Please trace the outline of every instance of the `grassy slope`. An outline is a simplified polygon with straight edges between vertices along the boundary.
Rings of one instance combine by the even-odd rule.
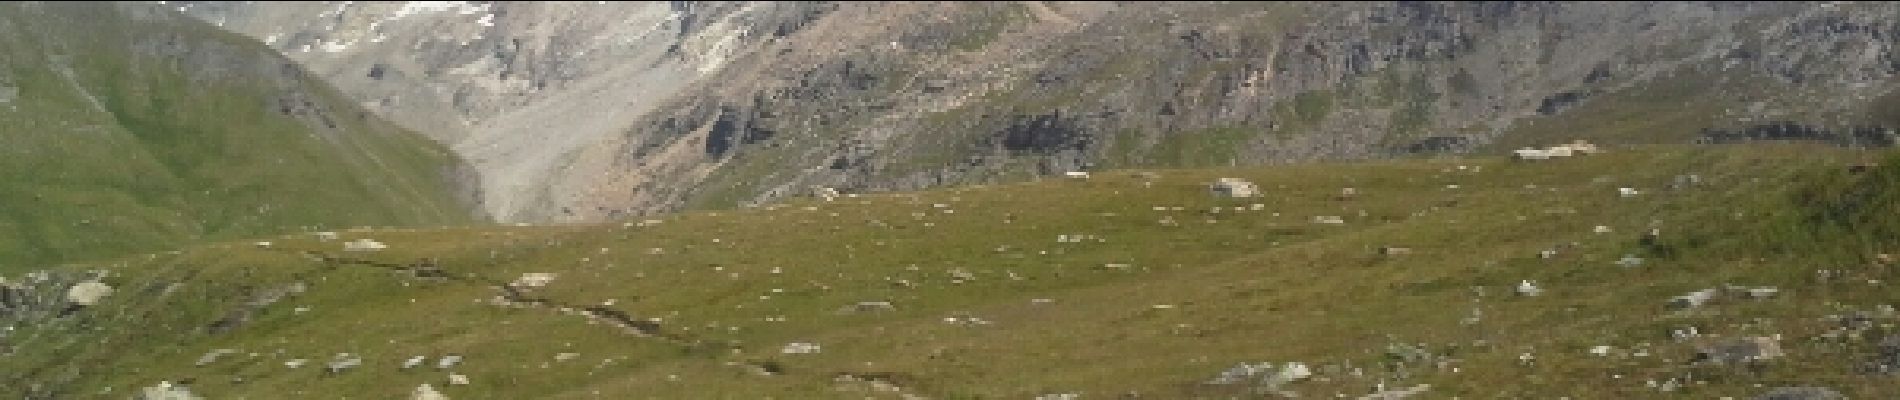
[[[1829,385],[1855,398],[1892,398],[1891,378],[1851,374],[1870,346],[1865,341],[1816,339],[1835,324],[1821,317],[1900,301],[1894,290],[1865,282],[1890,270],[1863,266],[1866,255],[1900,243],[1879,234],[1900,225],[1890,212],[1896,168],[1846,177],[1838,166],[1869,154],[1802,146],[1623,148],[1609,155],[1521,165],[1496,158],[1314,165],[1234,170],[1162,170],[1150,188],[1132,171],[1098,173],[1094,179],[940,190],[669,216],[656,226],[582,226],[345,232],[389,242],[391,250],[364,256],[306,237],[281,237],[273,250],[225,243],[86,266],[114,271],[120,294],[81,316],[19,332],[18,353],[0,360],[0,380],[44,384],[76,399],[190,377],[199,393],[218,398],[396,398],[425,382],[445,386],[445,371],[397,369],[410,355],[464,354],[471,385],[443,389],[454,398],[822,398],[898,395],[832,380],[838,373],[887,374],[907,393],[939,398],[1026,398],[1043,393],[1079,392],[1092,399],[1139,391],[1148,398],[1228,397],[1234,390],[1196,385],[1237,362],[1300,361],[1315,365],[1320,377],[1288,387],[1307,396],[1363,395],[1375,384],[1433,383],[1431,397],[1622,398],[1751,396],[1773,386]],[[527,272],[560,272],[557,281],[532,293],[572,307],[606,302],[639,318],[657,317],[672,340],[633,336],[552,310],[504,308],[480,303],[498,293],[475,280],[428,282],[361,265],[330,266],[298,255],[303,251],[366,257],[394,264],[435,256],[450,273],[501,282]],[[1691,325],[1720,336],[1780,333],[1791,356],[1752,374],[1745,369],[1686,365],[1690,346],[1670,341],[1667,330]],[[1667,297],[1726,283],[1779,286],[1786,296],[1768,301],[1723,301],[1687,314],[1663,310]],[[252,295],[301,281],[311,290],[263,308],[248,326],[210,335],[203,328]],[[1200,185],[1222,175],[1245,177],[1263,186],[1264,199],[1213,199]],[[314,367],[286,369],[282,362],[302,357],[316,364],[344,352],[363,355],[366,367],[330,378]],[[1399,366],[1382,351],[1392,343],[1418,344],[1456,361]],[[896,304],[893,312],[839,315],[839,307],[878,299]],[[1637,235],[1653,223],[1662,229],[1667,254],[1638,245]],[[1535,279],[1549,292],[1533,299],[1509,295],[1519,279]],[[1649,349],[1648,357],[1589,355],[1594,345]],[[1644,387],[1644,380],[1703,381],[1666,395]],[[782,364],[783,375],[758,377],[729,362]],[[241,351],[207,367],[191,367],[198,356],[215,347]],[[800,341],[824,345],[820,354],[779,355],[779,346]],[[1704,184],[1679,191],[1665,188],[1675,174],[1700,174]],[[965,313],[995,322],[986,326],[952,326],[941,319]],[[1848,270],[1853,279],[1817,283],[1814,269]],[[1626,253],[1650,258],[1645,266],[1626,270],[1612,264]],[[1056,243],[1059,234],[1093,234],[1106,243]],[[1204,213],[1210,208],[1263,203],[1264,211]],[[1374,249],[1387,245],[1412,247],[1414,254],[1383,258]],[[1318,215],[1344,215],[1345,225],[1314,224]],[[948,270],[962,268],[977,278],[953,284]],[[1640,187],[1645,195],[1619,199],[1616,187]],[[1481,324],[1460,324],[1474,307],[1484,310]],[[1536,252],[1574,241],[1551,260]],[[1334,199],[1342,187],[1358,188],[1358,199]],[[1516,364],[1525,351],[1538,357],[1533,368]]]
[[[0,75],[19,87],[19,99],[0,106],[0,139],[6,143],[0,162],[0,271],[17,271],[55,262],[105,257],[178,246],[206,239],[228,239],[282,231],[302,226],[435,225],[469,221],[452,199],[446,173],[456,160],[446,150],[416,135],[368,117],[334,90],[314,80],[258,76],[277,72],[272,67],[249,70],[244,66],[276,65],[281,59],[259,44],[188,19],[132,20],[110,5],[6,4],[0,12]],[[338,129],[330,129],[277,112],[276,99],[289,93],[301,93],[332,113]],[[159,57],[136,49],[168,46],[167,41],[191,56]],[[194,69],[193,57],[212,57],[211,64],[228,70],[222,76]]]

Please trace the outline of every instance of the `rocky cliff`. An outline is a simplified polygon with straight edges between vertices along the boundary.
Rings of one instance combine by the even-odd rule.
[[[685,208],[745,205],[807,193],[814,185],[868,191],[1028,179],[1069,170],[1106,167],[1239,165],[1481,151],[1580,138],[1616,143],[1684,143],[1714,138],[1759,137],[1762,126],[1800,126],[1801,137],[1855,136],[1854,144],[1887,144],[1892,123],[1875,116],[1900,61],[1893,53],[1898,6],[1885,3],[1699,3],[1395,2],[1294,4],[1030,2],[964,3],[473,3],[455,2],[262,4],[211,2],[170,4],[192,15],[259,38],[312,67],[377,111],[454,145],[483,174],[487,210],[505,220],[588,220]]]

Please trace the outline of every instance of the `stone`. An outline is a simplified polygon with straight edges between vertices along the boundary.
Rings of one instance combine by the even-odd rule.
[[[1845,396],[1832,389],[1821,387],[1778,387],[1753,398],[1753,400],[1847,400]]]
[[[837,314],[848,314],[862,312],[889,311],[895,311],[894,305],[888,301],[863,301],[852,305],[848,305],[837,310]]]
[[[1639,266],[1644,263],[1644,259],[1631,255],[1626,255],[1617,261],[1616,264],[1626,268]]]
[[[90,306],[95,304],[104,298],[110,295],[113,291],[112,287],[101,282],[95,281],[88,281],[77,284],[69,289],[67,293],[67,300],[72,303],[83,306]]]
[[[386,249],[387,245],[377,241],[366,238],[360,238],[356,240],[344,243],[344,250],[356,252],[375,251]]]
[[[362,359],[358,356],[347,353],[338,353],[331,362],[326,363],[326,371],[333,373],[338,373],[355,368],[362,364]]]
[[[1697,346],[1694,361],[1718,364],[1726,364],[1777,359],[1786,355],[1774,337],[1742,337],[1705,343]]]
[[[1537,296],[1541,294],[1543,290],[1534,283],[1534,281],[1528,280],[1522,280],[1516,288],[1516,291],[1519,295],[1531,297]]]
[[[470,379],[465,375],[451,373],[448,375],[449,385],[470,385]]]
[[[1238,178],[1219,178],[1217,181],[1209,186],[1211,192],[1217,197],[1236,198],[1244,198],[1255,197],[1259,195],[1259,191],[1256,185],[1251,182]]]
[[[456,354],[450,354],[439,359],[436,365],[437,369],[447,369],[459,364],[463,360],[463,356]]]
[[[1716,289],[1711,288],[1693,292],[1672,298],[1668,304],[1668,308],[1679,310],[1699,307],[1714,299],[1717,293]]]
[[[1432,386],[1428,384],[1421,384],[1407,388],[1386,390],[1381,390],[1358,398],[1358,400],[1398,400],[1410,398],[1427,392]]]
[[[439,392],[432,385],[424,383],[418,386],[412,393],[411,400],[449,400],[449,397]]]
[[[223,355],[236,353],[235,349],[222,348],[210,351],[203,355],[196,361],[195,366],[204,366],[213,363]]]
[[[558,275],[554,273],[524,273],[508,285],[515,287],[543,287],[555,280]]]
[[[781,349],[781,354],[814,354],[822,351],[822,347],[818,344],[802,342],[795,342],[784,345]]]
[[[200,400],[204,398],[193,394],[186,386],[174,384],[168,381],[162,381],[159,384],[141,389],[138,400]]]

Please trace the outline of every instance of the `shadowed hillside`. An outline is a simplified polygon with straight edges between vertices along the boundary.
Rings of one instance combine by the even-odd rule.
[[[44,3],[0,3],[0,102],[0,222],[0,271],[20,271],[50,263],[124,255],[200,242],[311,228],[364,225],[441,225],[471,221],[472,202],[455,200],[457,180],[469,180],[458,161],[442,147],[372,116],[261,44],[162,9],[139,5]]]

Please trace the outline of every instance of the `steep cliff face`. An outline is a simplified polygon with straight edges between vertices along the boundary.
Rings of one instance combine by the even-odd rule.
[[[1896,5],[1880,3],[1638,3],[1442,2],[1267,4],[1038,2],[978,3],[690,3],[628,5],[412,2],[404,4],[344,4],[310,23],[293,17],[247,17],[289,9],[229,3],[185,7],[186,11],[253,35],[304,38],[273,42],[398,119],[437,132],[483,168],[489,210],[509,220],[586,220],[691,207],[744,205],[805,193],[812,185],[866,191],[1022,179],[1074,169],[1125,166],[1243,165],[1487,150],[1578,138],[1631,143],[1681,143],[1779,124],[1879,138],[1890,135],[1869,117],[1871,103],[1893,87]],[[372,22],[389,37],[380,43],[324,47],[355,31],[332,25],[333,14]],[[441,109],[410,109],[379,91],[410,91],[406,98],[434,96]],[[656,31],[631,41],[597,33],[627,29]],[[274,33],[286,20],[303,24],[298,33]],[[457,115],[455,123],[434,124],[418,119]],[[440,7],[430,18],[401,10]],[[381,82],[369,77],[375,65],[384,65]],[[358,15],[408,15],[399,20]],[[407,22],[436,28],[396,28]]]

